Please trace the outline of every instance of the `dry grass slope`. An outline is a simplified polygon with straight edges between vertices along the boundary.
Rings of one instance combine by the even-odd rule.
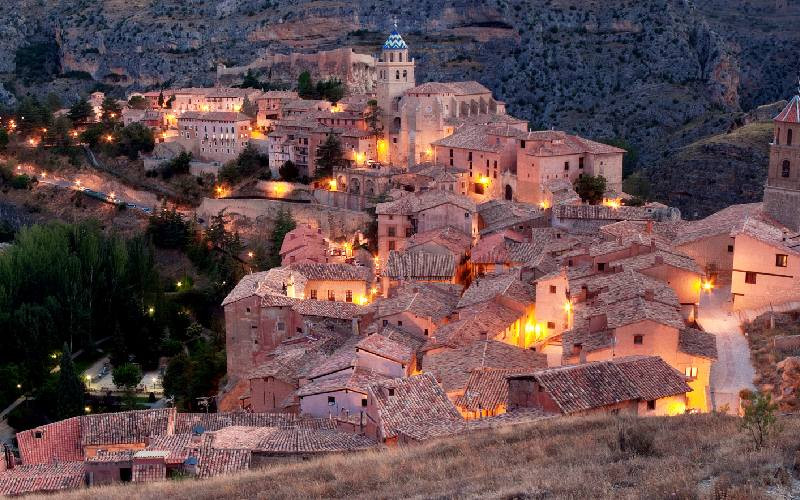
[[[345,456],[334,456],[202,481],[190,480],[81,490],[62,496],[69,499],[108,499],[325,498],[629,498],[726,499],[763,498],[788,494],[794,480],[795,456],[800,445],[800,418],[781,418],[779,431],[762,450],[755,450],[739,426],[739,420],[714,414],[668,418],[635,419],[601,418],[582,418],[553,420],[530,425],[508,427],[407,448]],[[625,445],[620,447],[621,428]]]

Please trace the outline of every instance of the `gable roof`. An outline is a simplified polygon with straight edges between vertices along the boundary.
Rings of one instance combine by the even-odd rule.
[[[381,434],[385,438],[392,438],[403,435],[419,440],[424,439],[430,435],[430,430],[448,424],[460,425],[464,422],[458,411],[431,374],[426,373],[417,376],[389,380],[370,385],[368,389],[370,398],[374,402],[378,415],[378,422]]]
[[[426,354],[422,364],[423,371],[434,374],[446,392],[461,391],[466,387],[471,373],[475,369],[490,368],[503,369],[521,372],[547,367],[546,355],[493,340],[481,340],[455,349],[448,349],[430,354]]]
[[[441,254],[417,251],[413,252],[399,252],[394,250],[389,252],[384,274],[392,279],[401,280],[449,280],[454,276],[456,268],[455,258],[453,254]]]
[[[450,316],[454,311],[459,301],[460,295],[462,289],[461,285],[417,282],[418,283],[405,283],[396,289],[395,296],[377,299],[373,304],[374,317],[377,319],[404,312],[409,312],[417,316],[438,320]]]
[[[535,299],[535,288],[532,286],[520,280],[520,274],[518,270],[513,270],[506,273],[494,275],[488,275],[473,281],[465,291],[458,303],[457,307],[461,308],[491,300],[500,295],[505,295],[517,301],[524,303],[532,303]]]
[[[683,376],[660,358],[655,356],[632,356],[613,360],[558,367],[523,375],[512,375],[508,379],[523,378],[532,378],[536,380],[565,414],[574,413],[632,400],[652,400],[684,393],[691,391]]]
[[[356,345],[356,350],[362,350],[387,359],[406,365],[411,363],[417,350],[425,343],[426,339],[418,337],[393,326],[388,325],[379,332],[369,335]]]
[[[425,210],[446,204],[451,204],[463,209],[471,213],[476,213],[476,204],[468,198],[450,191],[434,190],[426,190],[426,191],[411,193],[405,193],[399,198],[393,201],[376,204],[376,214],[381,215],[413,215]]]
[[[687,354],[703,357],[710,359],[717,359],[717,353],[716,336],[712,334],[692,328],[683,328],[679,333],[679,339],[678,350]]]
[[[510,370],[490,368],[478,368],[471,372],[465,391],[456,401],[456,406],[462,409],[472,411],[491,410],[507,405],[508,397],[508,386],[507,377],[516,372]]]

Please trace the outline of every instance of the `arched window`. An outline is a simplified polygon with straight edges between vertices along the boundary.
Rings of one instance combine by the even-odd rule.
[[[513,189],[510,185],[506,185],[505,188],[505,199],[508,200],[512,200],[513,198]]]
[[[394,53],[392,52],[390,52],[390,62],[394,62]]]
[[[790,127],[787,131],[787,134],[786,145],[789,146],[792,144],[792,130]]]
[[[782,163],[781,177],[788,178],[790,175],[790,164],[789,160],[784,160]]]
[[[399,62],[402,62],[403,60],[403,54],[401,53],[398,54]]]
[[[396,79],[399,80],[400,78],[400,72],[398,69],[396,72]]]
[[[407,70],[403,70],[403,79],[406,80],[407,80]]]

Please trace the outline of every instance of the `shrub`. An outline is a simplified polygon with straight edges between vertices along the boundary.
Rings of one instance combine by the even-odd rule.
[[[764,444],[767,438],[772,432],[776,423],[775,411],[777,410],[777,405],[771,401],[771,394],[758,391],[743,390],[740,395],[744,412],[742,420],[742,428],[750,433],[756,448],[761,448]]]
[[[15,189],[29,189],[32,185],[34,181],[32,178],[25,174],[24,174],[14,176],[11,182],[11,187]]]

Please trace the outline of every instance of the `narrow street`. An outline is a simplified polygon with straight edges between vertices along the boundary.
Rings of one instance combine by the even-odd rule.
[[[738,412],[740,402],[738,394],[743,389],[754,389],[753,381],[755,370],[751,362],[749,345],[744,335],[737,315],[730,311],[730,287],[721,287],[710,293],[704,293],[701,297],[698,319],[698,323],[705,331],[715,334],[717,341],[718,359],[713,365],[711,371],[710,390],[713,407],[716,411],[727,405],[732,413]]]

